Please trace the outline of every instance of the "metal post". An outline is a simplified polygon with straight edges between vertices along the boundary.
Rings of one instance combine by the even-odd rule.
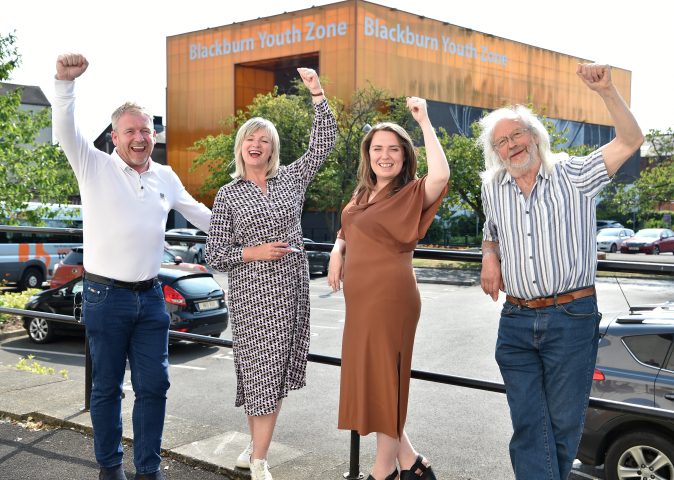
[[[364,474],[360,472],[359,460],[360,437],[357,431],[351,430],[350,453],[350,461],[349,472],[342,474],[346,480],[359,480],[364,478]]]
[[[85,411],[90,411],[90,402],[92,387],[92,362],[89,347],[88,338],[85,334],[85,402],[84,407]]]

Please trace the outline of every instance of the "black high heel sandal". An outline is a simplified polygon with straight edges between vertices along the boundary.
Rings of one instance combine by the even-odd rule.
[[[398,476],[398,472],[397,467],[391,474],[386,477],[385,476],[385,480],[396,480],[397,476]],[[370,474],[367,478],[367,480],[377,480]]]
[[[424,458],[420,455],[418,455],[414,464],[410,468],[409,470],[400,470],[400,480],[437,480],[432,469],[430,465],[427,466],[422,463]],[[418,469],[421,473],[417,474]]]

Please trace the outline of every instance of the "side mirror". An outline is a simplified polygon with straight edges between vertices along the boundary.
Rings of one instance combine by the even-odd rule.
[[[174,258],[174,262],[177,266],[178,265],[184,262],[181,256],[175,256]]]

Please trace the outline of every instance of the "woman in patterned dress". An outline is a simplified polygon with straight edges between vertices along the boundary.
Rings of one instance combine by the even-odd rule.
[[[358,431],[360,435],[377,433],[377,453],[369,480],[395,480],[398,476],[397,461],[400,468],[400,479],[436,479],[428,461],[416,452],[404,430],[411,372],[412,350],[421,304],[412,266],[413,252],[418,240],[422,238],[430,225],[446,191],[449,174],[447,161],[428,116],[425,100],[413,97],[407,99],[407,105],[422,130],[427,153],[428,175],[420,179],[416,178],[416,153],[409,135],[400,126],[390,123],[377,124],[365,137],[362,143],[357,186],[352,199],[342,211],[342,226],[331,255],[328,278],[329,285],[337,292],[343,277],[346,315],[343,337],[339,415],[338,428]]]
[[[215,199],[206,249],[206,261],[217,270],[228,272],[229,303],[237,384],[236,406],[244,406],[252,441],[237,460],[236,466],[250,469],[253,480],[271,480],[266,458],[282,400],[290,390],[302,388],[306,382],[306,362],[309,345],[309,274],[300,221],[306,189],[335,144],[336,125],[315,70],[299,67],[298,72],[311,94],[315,113],[308,149],[303,156],[288,166],[280,166],[279,153],[280,143],[277,131],[272,123],[262,118],[251,118],[238,130],[235,142],[235,170],[232,181],[221,188]]]

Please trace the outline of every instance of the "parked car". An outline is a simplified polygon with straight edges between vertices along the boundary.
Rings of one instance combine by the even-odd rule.
[[[311,251],[307,250],[307,254],[309,266],[309,270],[310,274],[314,274],[327,275],[330,256],[329,252],[315,251]],[[304,244],[316,243],[311,239],[307,238],[303,238]]]
[[[632,307],[630,314],[603,320],[600,324],[600,339],[591,397],[665,409],[674,411],[674,301],[663,304]],[[589,407],[577,456],[582,463],[595,466],[604,464],[605,480],[632,479],[674,479],[674,421],[642,415],[612,412]]]
[[[626,228],[604,228],[598,232],[596,242],[598,251],[603,251],[612,253],[616,253],[620,248],[624,241],[634,235],[634,231]]]
[[[598,231],[605,228],[622,228],[623,226],[622,224],[614,220],[597,220],[596,223],[597,231]]]
[[[670,252],[674,253],[674,231],[662,228],[650,228],[637,231],[635,236],[625,241],[620,248],[621,253],[644,253],[657,255],[663,252]]]
[[[54,267],[54,273],[50,283],[50,288],[58,288],[71,280],[82,276],[84,271],[83,266],[83,246],[72,247],[70,252]],[[201,265],[183,262],[181,256],[176,256],[165,247],[163,254],[162,263],[162,268],[171,268],[183,270],[189,272],[208,272],[207,268]]]
[[[202,240],[196,240],[193,242],[171,240],[167,242],[170,244],[169,248],[173,253],[182,257],[184,261],[200,264],[204,262],[205,254],[205,244]],[[178,228],[167,230],[166,233],[196,236],[206,236],[206,233],[198,229],[188,228]]]
[[[210,272],[195,272],[161,267],[158,276],[164,295],[167,311],[170,316],[170,329],[178,331],[218,337],[228,326],[228,310],[225,294]],[[40,292],[30,298],[25,307],[28,310],[73,315],[75,295],[83,290],[83,281],[81,276],[67,282],[60,287]],[[45,319],[24,317],[23,323],[31,341],[40,344],[51,342],[57,334],[84,334],[84,324],[68,324],[50,321]]]

